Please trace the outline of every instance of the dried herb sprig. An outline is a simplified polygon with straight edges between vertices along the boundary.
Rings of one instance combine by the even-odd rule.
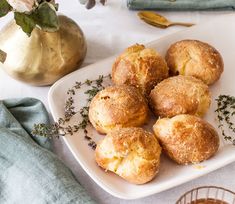
[[[96,148],[96,144],[88,134],[87,126],[89,125],[89,116],[88,118],[89,106],[91,101],[96,94],[100,91],[105,88],[104,84],[104,80],[112,77],[110,75],[106,76],[101,75],[98,79],[92,80],[87,79],[85,82],[75,82],[75,85],[68,90],[67,93],[68,97],[66,101],[65,102],[65,109],[64,116],[63,118],[59,118],[59,120],[53,124],[36,124],[34,125],[34,129],[32,132],[33,135],[41,136],[50,138],[57,138],[61,136],[69,135],[73,135],[75,133],[80,130],[83,130],[84,134],[84,138],[89,141],[88,145],[94,149]],[[73,97],[76,93],[77,90],[82,89],[80,88],[87,85],[88,89],[83,93],[87,96],[87,104],[81,108],[77,111],[75,110]],[[70,120],[75,114],[79,114],[80,115],[82,119],[80,120],[78,124],[75,124],[71,126],[70,125],[66,126],[66,122],[69,122]]]
[[[217,104],[217,108],[215,111],[217,114],[218,121],[219,123],[218,128],[220,129],[223,136],[226,141],[230,141],[231,142],[235,145],[235,134],[234,136],[235,130],[235,125],[232,120],[234,119],[235,113],[235,98],[234,96],[226,95],[220,95],[216,100]],[[228,129],[228,131],[225,130]]]

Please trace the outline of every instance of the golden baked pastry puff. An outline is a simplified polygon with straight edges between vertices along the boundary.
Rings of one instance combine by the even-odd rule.
[[[126,84],[135,86],[141,90],[142,94],[148,95],[153,87],[159,82],[164,79],[168,77],[168,68],[164,58],[159,55],[154,49],[147,48],[143,45],[136,44],[128,48],[118,57],[113,65],[112,70],[112,81],[117,85]]]
[[[171,77],[162,81],[152,90],[149,98],[150,102],[150,106],[151,106],[156,116],[165,117],[172,117],[179,114],[190,114],[199,116],[203,116],[207,111],[211,103],[211,99],[209,89],[207,85],[202,82],[202,81],[191,76],[186,76],[178,75],[180,76]]]
[[[162,147],[165,153],[173,160],[179,164],[183,164],[198,163],[208,159],[214,155],[218,150],[220,142],[218,134],[212,125],[200,118],[192,115],[182,114],[183,115],[178,115],[170,119],[168,118],[158,119],[153,128],[154,132]]]
[[[131,127],[133,128],[124,128],[116,129],[108,133],[104,138],[98,145],[95,151],[95,158],[98,165],[107,171],[111,171],[128,181],[135,184],[143,184],[152,180],[159,171],[160,161],[161,148],[155,136],[151,133],[146,131],[141,128]]]
[[[108,87],[101,91],[92,99],[89,110],[89,119],[90,121],[97,131],[104,134],[117,127],[135,127],[140,126],[146,123],[148,119],[149,111],[147,103],[145,99],[137,88],[131,86],[125,85],[121,85],[119,86],[112,86]]]
[[[182,40],[171,45],[167,52],[166,56],[166,60],[170,70],[171,75],[177,75],[177,74],[189,76],[193,76],[201,80],[208,85],[212,84],[217,81],[220,77],[224,69],[224,65],[223,60],[219,52],[215,48],[208,44],[197,40]]]

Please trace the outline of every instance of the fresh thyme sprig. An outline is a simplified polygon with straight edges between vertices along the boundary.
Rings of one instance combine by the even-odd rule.
[[[110,75],[106,76],[100,75],[98,79],[94,80],[90,80],[88,79],[84,82],[75,82],[75,85],[68,90],[67,93],[68,97],[66,101],[65,102],[65,109],[64,116],[63,118],[59,118],[59,120],[53,124],[36,124],[34,125],[34,129],[32,132],[33,135],[41,136],[50,138],[57,138],[61,136],[69,135],[73,135],[75,133],[80,130],[83,130],[84,136],[85,139],[89,141],[88,145],[94,149],[96,148],[96,144],[88,134],[87,126],[90,124],[88,115],[90,102],[96,94],[100,91],[105,88],[104,83],[104,79],[111,78],[111,76]],[[75,110],[73,97],[76,93],[77,90],[82,89],[80,88],[84,86],[90,87],[83,93],[87,96],[87,101],[86,105],[81,108],[77,111]],[[71,125],[73,126],[69,125],[66,126],[66,122],[69,122],[70,120],[75,114],[79,114],[81,116],[82,120],[77,124]]]
[[[218,128],[220,129],[223,136],[226,141],[230,141],[231,142],[235,145],[235,134],[234,136],[235,130],[235,126],[233,122],[232,123],[232,119],[234,119],[235,113],[235,98],[234,96],[226,95],[220,95],[216,100],[217,104],[217,108],[215,111],[217,114],[218,121],[219,123]],[[228,135],[228,131],[225,131],[226,128],[228,128],[230,133]]]

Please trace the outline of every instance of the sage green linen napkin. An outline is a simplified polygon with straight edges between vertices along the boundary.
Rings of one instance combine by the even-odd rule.
[[[33,137],[30,133],[35,123],[49,123],[48,115],[45,108],[42,103],[38,100],[30,98],[26,98],[22,99],[16,99],[0,101],[0,204],[50,204],[85,203],[89,204],[94,203],[81,186],[75,179],[71,172],[50,150],[50,142],[47,138]]]
[[[184,10],[234,10],[235,8],[235,0],[127,0],[127,5],[129,9],[138,10],[150,9],[159,10],[173,10],[177,11]]]

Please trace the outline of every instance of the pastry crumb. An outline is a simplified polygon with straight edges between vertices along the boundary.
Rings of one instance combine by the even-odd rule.
[[[196,169],[203,169],[207,166],[199,165],[194,165],[193,167]]]

